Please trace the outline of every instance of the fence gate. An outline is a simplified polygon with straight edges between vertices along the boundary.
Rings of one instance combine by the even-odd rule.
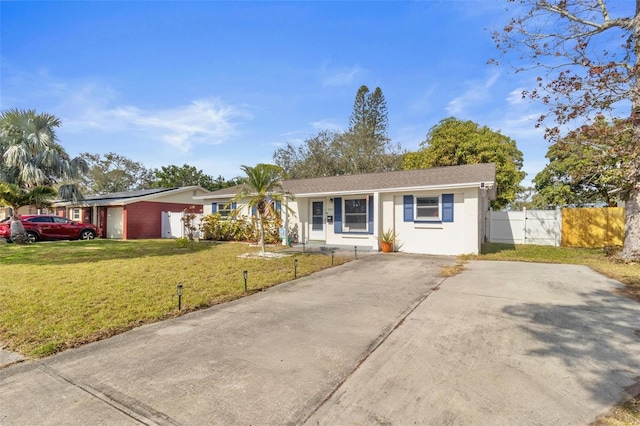
[[[487,217],[487,239],[489,242],[513,244],[525,244],[548,245],[559,246],[561,242],[561,210],[524,210],[522,211],[512,211],[506,212],[494,211],[490,211]]]
[[[181,238],[185,235],[183,223],[181,220],[182,216],[182,212],[162,212],[161,230],[162,234],[162,238]]]
[[[162,212],[161,227],[161,232],[162,238],[182,238],[187,236],[187,232],[181,219],[184,215],[184,212]],[[196,232],[199,235],[201,222],[204,216],[203,214],[197,214],[194,220],[194,224],[198,228]]]

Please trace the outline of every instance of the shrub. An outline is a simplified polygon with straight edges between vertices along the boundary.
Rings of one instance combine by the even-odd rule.
[[[184,248],[188,247],[189,243],[189,239],[187,237],[183,237],[181,238],[177,238],[176,240],[176,244],[178,248]]]
[[[259,242],[260,236],[259,225],[256,217],[239,216],[232,219],[222,217],[219,213],[204,216],[202,223],[202,228],[203,238],[207,240],[222,241],[248,241],[254,243]],[[276,243],[280,241],[280,235],[279,231],[283,223],[280,218],[265,221],[265,243]]]
[[[183,214],[181,220],[183,223],[184,228],[187,234],[186,236],[189,241],[193,241],[198,236],[197,227],[195,223],[198,216],[195,212],[195,206],[191,206],[190,208],[184,209]]]

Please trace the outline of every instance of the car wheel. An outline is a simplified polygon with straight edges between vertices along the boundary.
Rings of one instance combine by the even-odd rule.
[[[28,240],[30,243],[34,243],[38,241],[39,238],[37,233],[31,231],[27,231],[26,233],[28,238]]]
[[[83,230],[80,234],[80,239],[85,240],[91,240],[95,238],[96,236],[95,232],[91,230]]]

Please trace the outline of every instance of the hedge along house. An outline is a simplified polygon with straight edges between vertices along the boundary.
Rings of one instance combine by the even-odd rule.
[[[81,202],[54,202],[54,208],[57,215],[64,216],[77,221],[96,224],[102,231],[102,237],[112,239],[129,239],[162,238],[162,212],[169,212],[181,213],[186,209],[195,208],[193,213],[202,213],[202,203],[193,198],[211,192],[198,186],[189,186],[174,188],[160,188],[86,196]]]
[[[283,189],[295,196],[286,202],[294,214],[287,214],[286,209],[281,209],[291,242],[317,243],[332,246],[356,246],[363,249],[378,250],[379,246],[378,238],[385,231],[390,230],[397,235],[396,250],[409,253],[454,255],[468,253],[479,253],[484,237],[485,218],[490,202],[496,197],[495,164],[476,164],[415,170],[291,180],[283,181]],[[227,205],[238,190],[238,186],[213,192],[195,199],[202,200],[204,214],[219,212],[223,216],[229,216],[234,208],[247,209],[243,214],[250,215],[249,207]]]

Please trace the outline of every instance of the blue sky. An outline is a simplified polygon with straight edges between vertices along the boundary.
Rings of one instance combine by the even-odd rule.
[[[389,137],[407,150],[416,150],[431,127],[448,116],[475,121],[514,139],[524,156],[528,181],[544,167],[547,144],[534,124],[543,107],[521,100],[521,90],[533,87],[535,74],[513,74],[509,68],[486,64],[497,53],[488,30],[507,22],[503,1],[376,2],[54,2],[0,2],[0,109],[31,108],[58,116],[64,122],[58,133],[59,141],[69,154],[117,152],[149,167],[190,164],[211,175],[229,178],[240,175],[240,166],[272,161],[273,151],[288,142],[298,144],[323,129],[346,129],[356,93],[359,86],[381,87],[388,105]]]

